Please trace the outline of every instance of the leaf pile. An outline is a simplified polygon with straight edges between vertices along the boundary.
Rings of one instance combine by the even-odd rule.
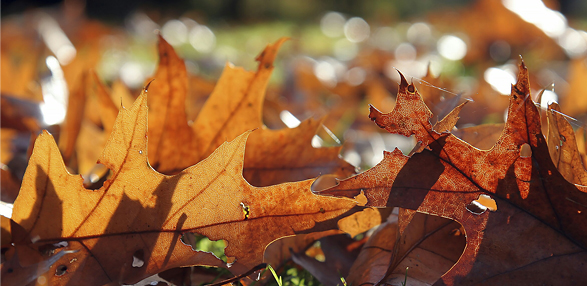
[[[368,71],[363,82],[328,84],[316,76],[305,61],[298,61],[291,71],[295,84],[278,88],[268,85],[278,52],[287,39],[282,37],[259,53],[256,72],[227,64],[215,84],[188,73],[185,62],[162,36],[158,36],[158,65],[152,77],[136,93],[118,81],[106,86],[94,70],[99,52],[91,36],[75,38],[87,49],[62,71],[69,95],[65,121],[60,125],[48,125],[42,116],[39,88],[22,86],[34,79],[34,64],[40,53],[27,56],[23,51],[39,47],[19,33],[9,33],[12,44],[2,48],[2,202],[13,203],[12,218],[2,217],[2,285],[146,285],[156,283],[183,285],[237,281],[245,285],[273,283],[266,262],[283,274],[306,271],[324,285],[447,285],[587,285],[587,180],[585,131],[574,130],[563,111],[577,117],[584,111],[584,85],[577,84],[586,69],[585,60],[572,62],[572,94],[560,107],[555,103],[541,109],[533,101],[530,73],[522,60],[509,98],[491,98],[481,85],[471,105],[458,94],[449,97],[439,86],[455,84],[448,78],[433,77],[431,71],[410,83],[400,71],[398,86],[385,74],[382,61],[393,61],[392,54],[366,50],[353,65]],[[468,25],[476,46],[464,61],[474,61],[495,36],[512,37],[511,43],[522,46],[528,40],[511,31],[528,24],[517,19],[506,30],[499,19],[512,16],[502,6],[481,0],[457,21],[470,22],[485,10],[494,11],[492,20],[499,29],[488,30],[487,25]],[[404,137],[416,140],[410,152],[385,151],[380,163],[361,173],[339,154],[363,154],[361,140],[371,141]],[[278,115],[284,112],[322,114],[328,112],[328,117],[306,119],[293,128],[272,129],[266,126],[284,126]],[[463,127],[457,122],[462,115],[475,124],[501,110],[509,99],[506,122]],[[353,131],[343,146],[314,148],[315,142],[345,132],[348,127]],[[550,56],[557,47],[535,28],[528,37],[547,42],[545,53]],[[82,26],[93,36],[111,33],[99,25],[84,21]],[[298,92],[306,97],[301,105],[285,99]],[[315,280],[286,279],[286,285],[312,284]],[[473,104],[484,104],[488,107],[474,115]]]

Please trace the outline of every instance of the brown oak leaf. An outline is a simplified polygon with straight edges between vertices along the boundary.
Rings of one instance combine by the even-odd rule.
[[[465,246],[465,238],[459,231],[460,225],[454,221],[436,216],[429,215],[405,209],[399,209],[399,215],[391,215],[386,222],[379,226],[366,243],[354,264],[346,282],[353,285],[374,284],[380,282],[395,285],[406,280],[406,285],[429,285],[434,282],[451,267],[459,258]]]
[[[400,104],[388,115],[373,110],[371,117],[379,126],[392,132],[407,135],[416,134],[418,140],[429,143],[428,148],[410,157],[404,156],[399,149],[385,153],[383,161],[366,172],[342,181],[336,186],[321,192],[325,194],[352,197],[364,193],[368,200],[367,206],[397,206],[452,219],[462,224],[468,242],[458,262],[434,285],[453,285],[560,284],[562,280],[569,284],[579,285],[587,282],[584,272],[587,266],[587,187],[573,184],[564,179],[551,160],[545,138],[541,130],[539,111],[531,100],[527,68],[522,62],[519,67],[518,81],[512,88],[507,122],[500,138],[490,150],[480,150],[450,134],[433,132],[424,115],[429,114],[414,86],[403,80],[399,86],[398,103],[411,101],[409,106]],[[522,157],[519,152],[525,143],[531,147],[531,157]],[[492,202],[497,205],[485,208],[477,199]]]
[[[579,152],[574,132],[571,126],[565,117],[561,112],[560,108],[557,103],[551,103],[548,107],[547,117],[548,121],[548,146],[551,157],[555,165],[561,174],[570,182],[582,185],[587,185],[587,172],[584,167],[580,152]]]

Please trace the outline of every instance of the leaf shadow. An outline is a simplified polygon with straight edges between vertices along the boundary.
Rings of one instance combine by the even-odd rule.
[[[92,257],[94,257],[110,281],[128,284],[138,282],[133,280],[126,280],[130,277],[143,277],[148,270],[147,264],[150,260],[159,258],[153,256],[154,247],[160,238],[160,230],[164,228],[164,223],[171,210],[172,203],[171,199],[174,191],[182,175],[178,175],[164,178],[154,191],[155,202],[152,207],[143,207],[143,203],[130,197],[124,193],[119,205],[112,216],[104,232],[104,236],[97,238],[95,244],[90,239],[88,244],[84,241],[79,242],[85,245]],[[162,270],[168,264],[180,236],[181,227],[187,218],[187,214],[182,214],[174,232],[171,244],[164,259],[160,261],[154,261]],[[113,269],[111,265],[123,265],[122,269]],[[129,218],[129,214],[135,214]],[[119,253],[113,256],[112,253]]]

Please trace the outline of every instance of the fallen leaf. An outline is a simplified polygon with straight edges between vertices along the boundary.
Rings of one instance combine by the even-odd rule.
[[[347,278],[347,283],[355,285],[383,283],[394,285],[399,285],[407,278],[407,285],[430,285],[440,278],[459,258],[465,246],[465,240],[463,235],[455,235],[454,231],[459,229],[460,225],[453,221],[436,216],[428,215],[410,210],[400,209],[399,216],[392,216],[374,232],[365,245],[354,264]]]
[[[361,243],[345,235],[326,236],[320,240],[321,250],[324,252],[325,261],[320,261],[303,253],[292,253],[292,258],[294,262],[310,272],[315,278],[323,284],[329,286],[342,285],[341,277],[346,277],[352,265],[360,251]]]
[[[565,117],[561,112],[560,108],[557,103],[551,103],[548,107],[547,115],[548,123],[548,146],[550,155],[554,164],[566,180],[572,183],[583,185],[587,185],[587,171],[585,170],[575,137],[575,133],[571,126]]]
[[[355,213],[349,216],[342,219],[338,222],[338,228],[348,233],[352,237],[354,237],[361,233],[363,233],[381,224],[382,220],[382,215],[377,209],[373,208],[367,208],[362,211]]]
[[[464,228],[467,240],[465,249],[459,261],[435,283],[452,284],[556,284],[562,282],[573,284],[586,284],[587,277],[583,274],[587,259],[587,212],[587,187],[572,184],[565,180],[552,163],[541,127],[539,111],[531,100],[527,68],[522,62],[519,67],[518,81],[512,88],[507,122],[499,140],[489,151],[480,150],[447,133],[440,134],[433,131],[422,115],[428,114],[414,86],[402,80],[398,94],[398,104],[391,114],[385,115],[373,110],[372,118],[379,126],[392,132],[408,136],[414,134],[430,148],[410,157],[404,156],[398,148],[392,152],[385,152],[383,161],[368,171],[340,182],[339,186],[320,192],[324,194],[351,197],[364,193],[368,200],[367,206],[385,207],[396,206],[448,218],[459,222]],[[521,157],[520,150],[525,143],[531,147],[531,157]],[[478,201],[482,199],[496,203],[496,210],[489,210]],[[401,103],[409,100],[411,104],[402,107]]]
[[[351,270],[346,278],[348,285],[360,285],[363,283],[372,283],[373,285],[382,279],[388,270],[391,259],[391,254],[395,244],[398,230],[397,225],[397,216],[393,215],[390,220],[390,217],[376,229],[364,245],[353,264]]]
[[[340,147],[324,148],[311,148],[311,140],[322,121],[310,119],[292,129],[269,130],[262,124],[262,109],[265,91],[273,69],[273,64],[277,51],[286,38],[281,39],[266,48],[257,58],[259,65],[258,72],[251,72],[227,64],[214,90],[202,108],[193,124],[189,125],[185,113],[187,79],[184,62],[176,54],[171,46],[160,37],[159,46],[161,60],[153,84],[153,96],[149,104],[153,114],[149,123],[149,132],[152,144],[149,151],[149,161],[154,168],[164,173],[175,173],[198,162],[210,154],[225,140],[230,140],[247,130],[260,129],[253,133],[247,143],[244,172],[246,180],[256,186],[266,186],[283,182],[305,180],[322,174],[333,173],[343,178],[353,173],[355,168],[339,157]]]
[[[457,222],[440,217],[400,208],[398,218],[398,236],[392,252],[389,268],[383,280],[390,284],[399,282],[405,279],[407,269],[408,285],[416,285],[420,284],[431,285],[450,269],[460,257],[465,246],[465,237],[459,232],[460,226]]]
[[[491,149],[495,144],[501,135],[504,128],[504,123],[497,123],[495,124],[486,124],[462,128],[452,131],[452,134],[465,141],[471,145],[479,149],[486,150]]]
[[[189,265],[228,266],[210,253],[197,251],[180,241],[181,233],[192,232],[207,236],[210,240],[227,240],[226,255],[237,260],[230,269],[236,275],[262,263],[264,248],[272,241],[283,236],[335,229],[338,219],[354,212],[355,201],[314,195],[310,189],[313,180],[259,188],[249,185],[242,176],[242,163],[248,132],[221,146],[201,163],[173,176],[165,176],[151,169],[147,161],[147,121],[146,90],[141,95],[129,110],[122,108],[99,162],[111,169],[112,175],[98,191],[83,188],[81,176],[67,173],[58,149],[50,134],[43,132],[37,139],[18,198],[14,203],[13,220],[24,228],[29,236],[35,238],[35,245],[39,246],[63,241],[67,243],[62,251],[80,250],[56,261],[44,275],[50,285],[80,284],[91,285],[133,283],[167,269]]]
[[[67,167],[73,164],[71,161],[76,145],[76,143],[84,115],[84,109],[86,102],[86,89],[87,73],[82,73],[80,81],[75,82],[68,99],[66,115],[64,120],[61,126],[59,138],[59,147]]]
[[[327,230],[329,231],[306,234],[303,234],[282,238],[275,241],[268,245],[264,253],[264,261],[276,269],[282,266],[283,263],[288,261],[291,257],[291,252],[299,252],[304,251],[307,249],[319,239],[326,236],[340,234],[340,230]]]
[[[47,284],[47,278],[42,275],[46,272],[57,262],[64,257],[69,257],[69,254],[73,253],[76,251],[66,250],[62,250],[46,259],[40,262],[31,265],[23,266],[20,264],[18,254],[15,248],[11,248],[8,255],[12,258],[0,265],[2,276],[2,283],[5,285],[30,285],[29,283],[36,282],[32,285],[39,285]]]

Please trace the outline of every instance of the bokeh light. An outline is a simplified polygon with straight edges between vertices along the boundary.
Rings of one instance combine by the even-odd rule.
[[[467,50],[467,45],[464,40],[456,36],[452,35],[445,35],[440,38],[437,43],[437,48],[440,55],[447,59],[455,61],[460,60],[466,56]]]
[[[353,17],[346,22],[344,26],[344,34],[346,38],[350,41],[355,43],[364,41],[369,38],[370,34],[370,27],[368,23],[363,19],[359,17]]]

